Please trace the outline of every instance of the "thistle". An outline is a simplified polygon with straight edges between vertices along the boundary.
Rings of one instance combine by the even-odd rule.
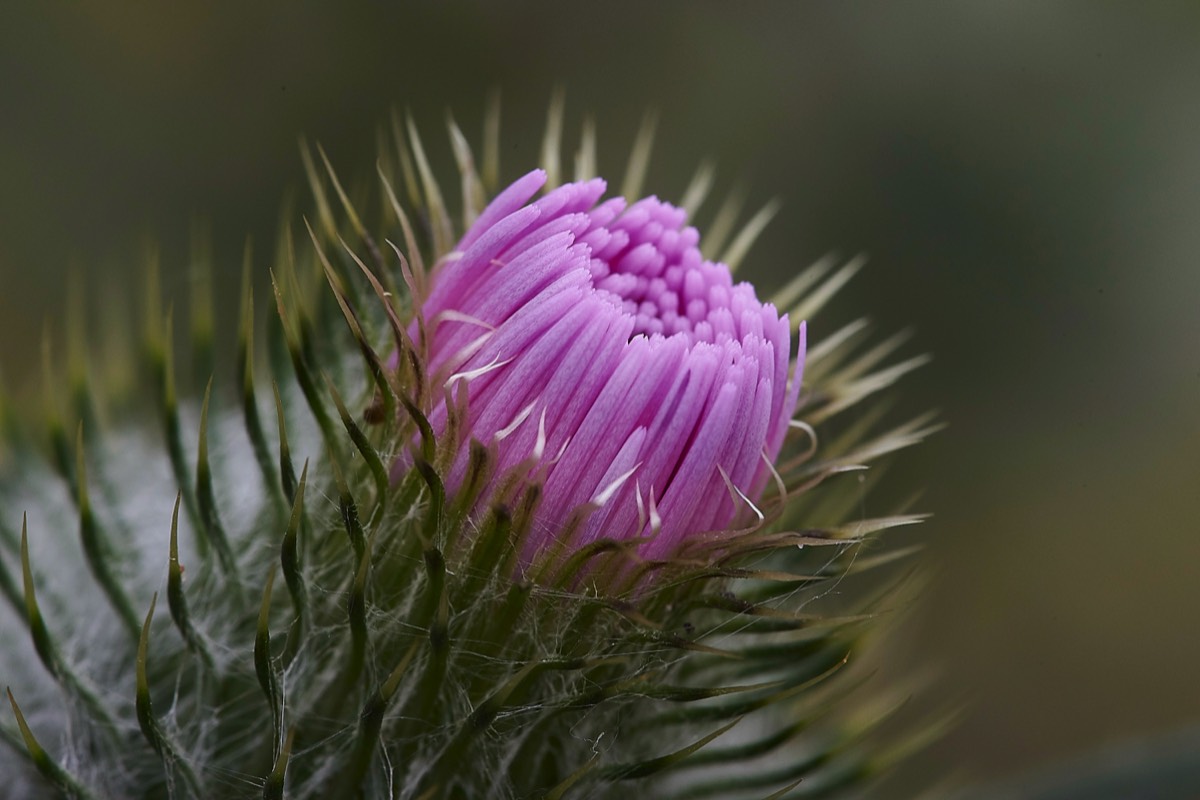
[[[458,235],[414,124],[396,119],[378,161],[379,208],[362,192],[347,192],[323,153],[301,148],[315,204],[299,235],[285,224],[271,274],[274,313],[259,325],[248,256],[233,398],[220,374],[213,378],[208,298],[196,299],[190,352],[199,403],[180,399],[173,311],[162,312],[156,278],[149,279],[142,369],[161,421],[154,436],[128,413],[139,405],[90,385],[86,358],[72,358],[70,410],[49,367],[44,442],[31,441],[28,422],[5,424],[8,454],[0,460],[0,588],[5,597],[0,679],[10,687],[11,723],[0,726],[0,763],[13,797],[497,797],[817,797],[859,785],[920,743],[876,736],[895,704],[855,668],[896,582],[876,582],[852,604],[827,597],[846,577],[892,562],[907,551],[868,549],[882,530],[919,521],[919,516],[856,517],[862,484],[837,477],[921,439],[931,428],[925,417],[879,432],[874,411],[844,425],[838,415],[884,389],[922,360],[883,366],[899,338],[861,350],[867,327],[859,321],[823,337],[805,352],[805,323],[860,266],[819,261],[764,303],[732,273],[775,208],[769,205],[729,239],[739,209],[726,204],[706,237],[686,223],[706,197],[712,171],[702,170],[678,206],[638,195],[652,137],[639,134],[621,197],[605,200],[588,126],[572,183],[558,185],[562,105],[553,104],[542,165],[498,193],[498,105],[488,116],[480,171],[464,135],[449,124],[462,188]],[[97,421],[109,415],[127,420],[102,433]]]

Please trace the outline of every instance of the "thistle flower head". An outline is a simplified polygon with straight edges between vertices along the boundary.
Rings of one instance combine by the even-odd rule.
[[[924,416],[876,433],[872,412],[843,430],[833,418],[889,386],[922,359],[886,365],[897,337],[860,352],[867,328],[854,322],[805,351],[804,329],[703,255],[685,212],[655,198],[606,200],[600,179],[554,187],[562,101],[554,103],[547,138],[547,170],[528,173],[485,205],[483,189],[497,175],[498,106],[490,112],[482,181],[461,131],[449,125],[463,188],[464,233],[455,247],[452,223],[412,123],[382,149],[378,169],[390,216],[369,231],[323,153],[327,182],[302,147],[317,212],[302,248],[285,226],[272,278],[277,315],[266,324],[267,359],[257,360],[249,254],[237,356],[242,402],[229,406],[213,388],[207,281],[198,281],[191,344],[194,386],[210,386],[198,403],[177,392],[172,314],[163,315],[154,260],[147,281],[146,393],[158,398],[162,444],[135,428],[101,431],[85,368],[74,377],[75,449],[48,377],[47,454],[27,445],[0,416],[0,447],[17,458],[0,476],[0,602],[15,612],[0,619],[0,666],[12,714],[0,722],[0,768],[9,797],[602,797],[825,796],[879,772],[906,749],[867,750],[892,703],[842,708],[880,602],[843,603],[847,575],[888,565],[894,554],[861,555],[881,531],[921,520],[913,514],[861,519],[861,484],[836,477],[920,440],[932,427]],[[859,267],[819,261],[773,295],[794,321],[810,317]],[[717,225],[706,245],[734,265],[772,212],[768,205],[722,250]],[[639,133],[624,194],[636,195],[649,144]],[[403,238],[399,277],[375,242]],[[81,541],[68,551],[57,532],[74,527]],[[390,372],[376,348],[396,340]],[[343,237],[349,232],[366,252],[370,268]],[[345,214],[340,222],[325,188],[331,186]],[[405,181],[407,207],[391,188]],[[706,188],[686,192],[695,208]]]
[[[574,513],[589,512],[569,544],[582,546],[600,538],[645,538],[640,554],[654,559],[672,553],[689,534],[726,528],[746,507],[745,499],[759,493],[782,443],[798,395],[799,370],[790,376],[790,322],[771,305],[760,303],[750,283],[734,283],[728,266],[704,259],[698,248],[700,236],[683,210],[650,196],[632,203],[621,197],[600,201],[607,185],[600,179],[564,185],[530,203],[547,178],[540,169],[524,176],[497,196],[444,261],[421,308],[429,370],[452,388],[459,380],[469,382],[469,437],[495,445],[501,474],[527,461],[545,483],[535,529],[524,545],[526,562],[547,550]],[[463,483],[469,450],[464,442],[447,477],[451,489]],[[445,428],[450,410],[444,398],[429,417],[435,428]]]

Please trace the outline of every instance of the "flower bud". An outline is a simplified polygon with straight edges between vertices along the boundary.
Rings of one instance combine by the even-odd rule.
[[[796,366],[791,368],[790,322],[771,305],[759,301],[750,283],[734,283],[728,266],[704,259],[699,249],[700,233],[686,223],[686,211],[649,196],[631,204],[619,197],[601,201],[607,184],[601,179],[564,185],[531,202],[547,178],[540,169],[524,176],[494,198],[435,273],[429,294],[420,305],[427,369],[436,382],[456,391],[459,380],[469,382],[468,432],[444,480],[450,492],[464,483],[470,438],[495,447],[498,475],[531,462],[531,476],[545,484],[535,523],[522,547],[526,565],[550,550],[574,513],[590,511],[568,544],[575,548],[601,539],[645,539],[638,550],[644,558],[672,555],[690,535],[727,528],[747,510],[746,499],[760,495],[796,405],[804,347],[804,326],[800,326]],[[428,415],[436,433],[446,430],[450,392],[433,392],[440,399]]]

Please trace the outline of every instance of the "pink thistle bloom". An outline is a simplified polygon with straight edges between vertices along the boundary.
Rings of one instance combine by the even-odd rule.
[[[601,539],[647,538],[639,552],[648,559],[671,555],[689,535],[728,528],[748,508],[727,488],[726,480],[752,500],[761,493],[784,439],[797,399],[804,348],[804,326],[800,325],[795,373],[789,378],[791,346],[789,320],[758,300],[750,283],[734,284],[728,266],[704,260],[698,248],[700,233],[686,224],[686,212],[650,196],[631,204],[618,197],[600,202],[607,184],[601,179],[565,185],[530,203],[547,179],[539,169],[514,182],[491,202],[434,275],[431,290],[419,309],[426,325],[428,372],[447,385],[469,381],[468,434],[444,480],[450,492],[462,484],[468,464],[466,438],[495,445],[498,476],[530,459],[545,488],[522,558],[526,564],[547,550],[579,506],[595,506],[573,537],[573,548]],[[445,431],[448,411],[440,389],[428,417],[435,431]]]

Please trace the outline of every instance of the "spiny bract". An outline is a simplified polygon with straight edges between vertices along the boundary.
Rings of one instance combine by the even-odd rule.
[[[66,392],[48,369],[45,423],[36,435],[3,404],[0,464],[0,680],[10,687],[11,721],[0,725],[0,767],[7,797],[150,798],[812,797],[835,793],[878,772],[916,742],[884,746],[871,736],[892,706],[870,691],[859,705],[842,701],[863,675],[852,663],[890,591],[831,607],[825,595],[848,575],[892,561],[898,552],[865,553],[876,533],[919,517],[856,518],[862,483],[830,479],[923,438],[928,417],[877,433],[873,411],[843,425],[837,415],[890,385],[921,359],[881,367],[900,339],[859,351],[868,331],[861,321],[818,339],[805,358],[802,389],[787,341],[860,266],[820,261],[782,288],[756,336],[737,336],[754,358],[721,360],[723,380],[747,391],[715,450],[731,456],[716,476],[679,455],[708,432],[655,440],[655,402],[592,432],[573,454],[557,408],[536,407],[553,377],[498,395],[506,356],[467,331],[503,329],[480,304],[447,305],[455,291],[482,290],[486,280],[455,261],[472,251],[472,233],[460,244],[414,125],[395,119],[379,158],[381,223],[369,228],[325,158],[301,148],[314,196],[315,221],[301,237],[284,226],[271,277],[277,312],[258,325],[247,266],[233,403],[220,376],[212,383],[211,298],[197,292],[189,348],[193,387],[208,386],[200,403],[178,400],[173,312],[162,312],[155,266],[149,272],[141,368],[145,393],[156,398],[160,429],[145,431],[129,418],[149,401],[93,387],[77,313]],[[721,310],[747,301],[720,276],[699,289],[620,277],[653,268],[654,257],[614,269],[589,262],[622,224],[616,206],[602,203],[594,241],[574,255],[619,312],[612,347],[649,348],[653,334],[686,333],[693,342],[733,342]],[[702,168],[676,210],[647,200],[625,211],[658,215],[657,250],[703,247],[703,258],[735,268],[775,208],[769,205],[730,240],[736,205],[724,205],[702,243],[680,224],[703,203],[713,172]],[[463,231],[486,231],[485,197],[498,186],[498,104],[487,117],[481,170],[456,125],[449,128],[462,186]],[[546,198],[557,197],[562,104],[555,102],[544,149]],[[637,198],[652,138],[639,133],[622,193]],[[575,180],[591,180],[595,136],[586,125]],[[525,428],[502,446],[505,415],[532,402]],[[600,183],[565,190],[590,210]],[[102,433],[98,420],[113,414],[128,420]],[[526,199],[544,178],[518,183]],[[727,413],[718,390],[712,414]],[[265,332],[264,360],[254,345]]]

